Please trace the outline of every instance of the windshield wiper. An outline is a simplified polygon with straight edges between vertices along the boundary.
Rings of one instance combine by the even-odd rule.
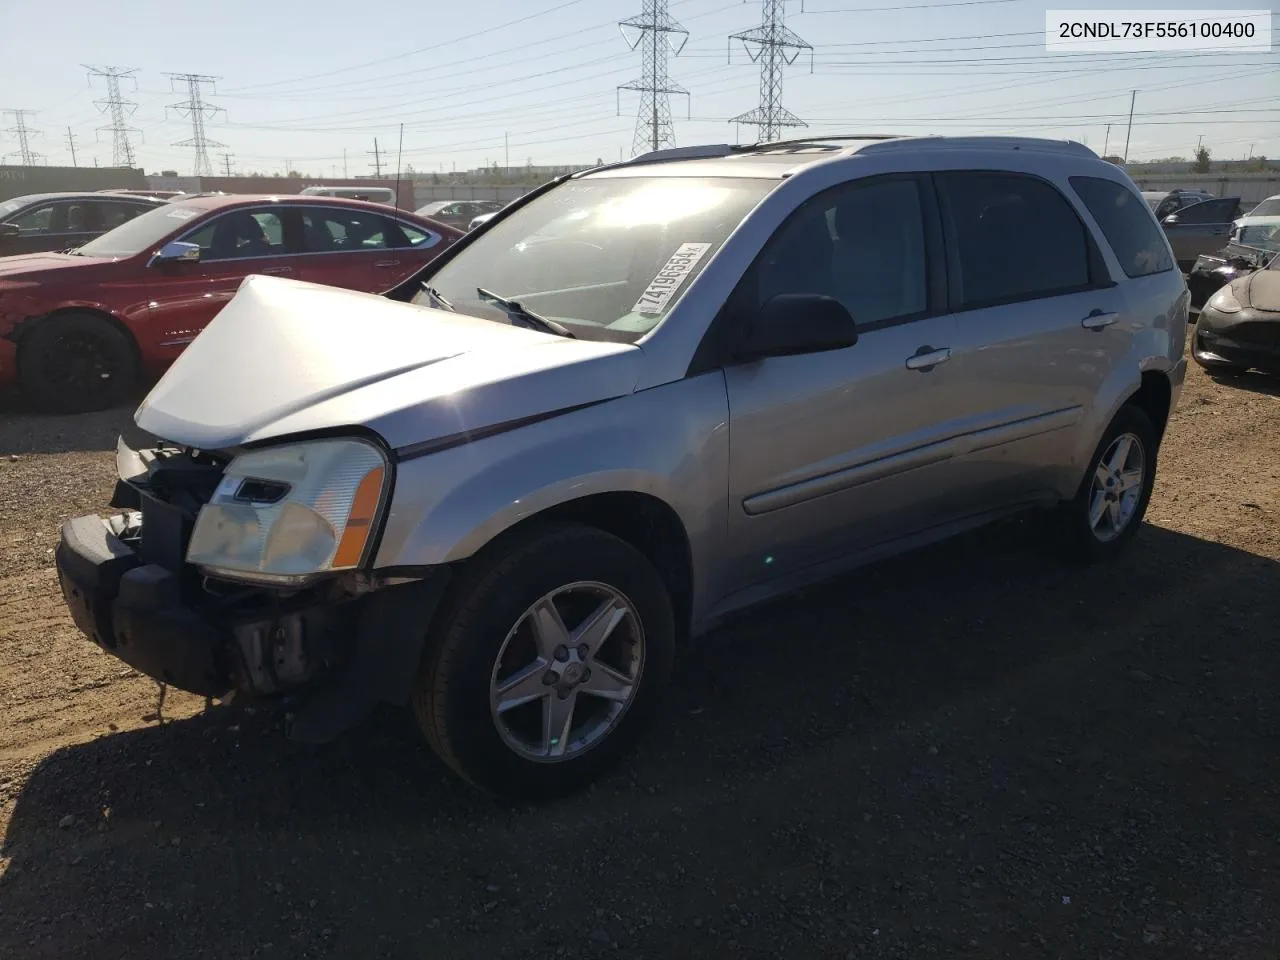
[[[422,283],[421,286],[430,299],[430,306],[434,307],[438,306],[455,313],[456,311],[452,303],[439,294],[432,286]]]
[[[494,303],[506,310],[511,318],[521,320],[529,327],[569,338],[576,338],[575,334],[562,324],[533,312],[522,306],[519,302],[503,297],[484,288],[477,287],[477,294],[483,299]]]

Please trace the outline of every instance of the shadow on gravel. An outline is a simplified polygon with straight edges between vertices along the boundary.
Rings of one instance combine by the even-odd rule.
[[[73,452],[114,451],[119,434],[132,425],[132,415],[143,395],[124,405],[106,410],[72,415],[39,414],[27,411],[16,401],[0,400],[0,456],[16,455],[55,454]]]
[[[1280,375],[1249,371],[1244,373],[1232,376],[1212,375],[1214,382],[1223,387],[1241,389],[1274,397],[1280,397]]]
[[[0,888],[0,954],[28,957],[167,956],[483,957],[628,956],[1132,956],[1189,955],[1260,957],[1277,941],[1277,770],[1280,563],[1148,525],[1120,563],[1080,570],[1049,559],[1038,520],[1005,525],[881,565],[741,618],[683,654],[663,718],[635,755],[587,793],[539,808],[493,804],[460,785],[431,758],[407,715],[391,710],[324,749],[286,743],[273,717],[227,710],[62,750],[39,764],[18,796],[2,851],[13,863]]]

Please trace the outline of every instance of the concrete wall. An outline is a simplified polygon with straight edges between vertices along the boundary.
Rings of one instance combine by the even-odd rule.
[[[28,194],[63,191],[93,191],[117,188],[147,189],[147,179],[141,170],[125,168],[16,166],[0,165],[0,201]]]
[[[497,201],[505,203],[518,198],[533,189],[537,184],[500,186],[431,184],[419,181],[414,184],[414,207],[418,208],[433,201],[456,200],[484,200]]]
[[[1280,174],[1274,173],[1242,174],[1227,175],[1214,173],[1200,175],[1194,174],[1141,174],[1130,172],[1131,176],[1143,191],[1168,191],[1178,188],[1203,190],[1219,197],[1239,196],[1245,208],[1270,196],[1280,194]]]
[[[260,194],[299,194],[307,186],[343,186],[396,188],[396,180],[326,178],[322,180],[279,177],[217,177],[154,176],[145,178],[152,189],[179,190],[192,193],[218,191],[229,193]],[[399,186],[400,206],[409,209],[415,208],[413,184],[403,179]]]

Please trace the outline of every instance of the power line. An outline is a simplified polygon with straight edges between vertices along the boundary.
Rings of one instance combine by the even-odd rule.
[[[805,50],[813,51],[811,45],[785,26],[785,0],[762,0],[762,21],[759,26],[730,36],[730,52],[733,40],[741,41],[751,60],[760,64],[759,102],[757,107],[732,119],[732,123],[758,126],[760,130],[759,141],[770,142],[779,139],[782,129],[789,127],[802,127],[806,124],[781,104],[783,70]]]
[[[619,23],[620,31],[632,50],[642,49],[642,78],[619,86],[618,92],[625,90],[640,92],[641,96],[633,142],[633,155],[676,145],[668,96],[673,95],[690,96],[686,89],[670,80],[667,65],[669,51],[678,56],[688,39],[688,32],[669,15],[667,0],[643,0],[642,14]],[[678,45],[673,40],[680,37]]]
[[[101,113],[109,113],[111,122],[97,130],[111,130],[113,139],[113,166],[133,168],[135,162],[134,153],[128,134],[135,133],[141,135],[141,131],[128,125],[126,117],[137,111],[137,103],[122,97],[120,90],[120,79],[134,79],[136,89],[136,68],[96,67],[85,65],[91,84],[93,77],[101,77],[106,81],[107,96],[94,102]]]
[[[12,109],[4,111],[14,119],[14,126],[4,131],[15,136],[19,145],[19,154],[23,166],[34,166],[38,157],[43,159],[42,155],[33,152],[30,148],[29,139],[40,135],[40,131],[28,128],[26,123],[27,117],[34,116],[36,111],[23,109]]]
[[[204,102],[202,98],[202,85],[214,86],[218,77],[193,74],[168,73],[172,86],[178,83],[185,83],[189,99],[166,107],[191,118],[193,135],[189,139],[171,144],[180,147],[191,147],[194,152],[193,174],[197,177],[214,175],[208,152],[209,147],[226,147],[224,143],[208,139],[205,133],[204,119],[226,111],[221,108]]]

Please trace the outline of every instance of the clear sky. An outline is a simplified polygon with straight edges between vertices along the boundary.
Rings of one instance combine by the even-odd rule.
[[[400,122],[404,124],[403,162],[420,170],[465,169],[489,163],[587,163],[631,153],[637,95],[623,92],[619,117],[616,87],[641,76],[641,57],[627,48],[615,22],[640,13],[642,0],[387,0],[366,6],[333,0],[184,3],[167,0],[57,0],[0,0],[0,108],[38,110],[28,123],[43,133],[30,144],[52,163],[70,163],[66,128],[75,135],[80,164],[111,163],[111,140],[92,101],[104,94],[100,79],[91,87],[82,64],[137,68],[136,83],[124,82],[124,93],[136,102],[137,155],[145,170],[191,172],[191,151],[172,144],[191,135],[190,122],[164,107],[186,97],[170,91],[166,71],[219,76],[206,99],[226,111],[208,119],[206,135],[227,145],[210,151],[220,172],[227,151],[234,171],[283,171],[285,163],[314,176],[341,175],[344,161],[351,176],[371,171],[374,137],[394,162]],[[1240,159],[1252,152],[1280,160],[1280,53],[1049,54],[1044,48],[1045,7],[1108,7],[1104,2],[1048,4],[1029,0],[809,0],[798,2],[789,3],[787,24],[815,48],[786,70],[783,103],[818,132],[1017,133],[1081,139],[1101,153],[1110,123],[1108,153],[1123,152],[1131,89],[1138,89],[1130,159],[1191,154],[1201,136],[1217,159]],[[670,0],[670,14],[690,32],[686,47],[670,64],[670,77],[693,94],[672,102],[680,144],[754,139],[750,127],[739,132],[725,120],[756,105],[760,78],[739,45],[728,58],[728,35],[760,21],[758,0]],[[1163,1],[1148,8],[1270,8],[1277,38],[1276,0]],[[12,134],[0,133],[0,154],[18,150]]]

